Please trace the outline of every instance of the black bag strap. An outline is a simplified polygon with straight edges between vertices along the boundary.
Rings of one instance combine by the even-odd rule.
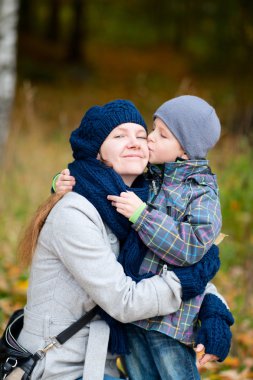
[[[85,314],[55,337],[53,337],[51,342],[45,347],[32,354],[21,346],[18,342],[17,339],[22,328],[23,324],[24,313],[23,309],[18,310],[12,315],[1,339],[0,340],[0,379],[9,374],[13,371],[22,370],[23,372],[22,380],[29,380],[32,372],[37,362],[43,358],[49,349],[58,344],[62,345],[94,318],[98,311],[98,306],[95,307]]]
[[[68,340],[75,334],[83,327],[92,320],[97,313],[98,309],[98,306],[95,306],[94,308],[81,317],[67,328],[60,333],[54,338],[61,344],[63,344]]]
[[[43,358],[48,350],[54,346],[58,343],[62,345],[88,323],[92,320],[97,313],[98,309],[98,305],[81,317],[67,328],[57,335],[56,337],[52,338],[52,342],[42,349],[36,352],[27,359],[24,363],[19,366],[24,372],[24,376],[23,374],[22,380],[29,380],[32,372],[37,362]]]

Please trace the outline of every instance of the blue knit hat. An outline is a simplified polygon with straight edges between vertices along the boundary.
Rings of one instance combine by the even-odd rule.
[[[71,133],[70,142],[73,152],[73,157],[76,159],[96,158],[100,148],[106,138],[114,128],[124,123],[135,123],[141,125],[147,130],[146,124],[141,114],[131,101],[118,99],[110,102],[102,106],[93,106],[86,112],[78,128]]]
[[[200,159],[205,158],[209,150],[216,144],[219,139],[221,130],[220,122],[213,107],[209,105],[206,101],[198,97],[189,95],[184,95],[170,100],[161,105],[154,114],[154,118],[158,117],[162,120],[177,139],[190,159]]]

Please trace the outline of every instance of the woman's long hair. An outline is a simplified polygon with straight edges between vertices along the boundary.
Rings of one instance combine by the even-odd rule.
[[[38,209],[35,213],[31,220],[29,224],[26,228],[20,241],[18,247],[18,254],[20,258],[22,264],[26,266],[30,265],[37,243],[40,232],[51,210],[58,201],[62,198],[64,194],[60,193],[61,194],[54,194],[49,197]]]

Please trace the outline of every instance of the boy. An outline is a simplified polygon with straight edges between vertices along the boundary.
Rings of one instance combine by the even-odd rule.
[[[143,262],[140,273],[150,272],[159,273],[166,264],[177,273],[175,266],[189,266],[189,271],[181,281],[184,288],[183,302],[178,312],[165,317],[159,317],[137,322],[135,326],[129,324],[128,333],[131,355],[126,355],[126,363],[131,379],[176,379],[199,378],[193,350],[190,346],[195,342],[204,344],[207,355],[203,356],[201,364],[206,362],[212,354],[223,361],[228,352],[227,348],[231,338],[229,327],[233,322],[231,314],[219,298],[212,294],[203,295],[190,299],[192,294],[187,294],[187,283],[194,281],[194,264],[204,256],[219,234],[221,226],[221,214],[216,179],[209,169],[206,154],[218,141],[220,134],[220,123],[214,109],[202,99],[194,96],[182,96],[164,103],[154,114],[154,131],[149,135],[148,142],[150,154],[150,163],[163,166],[149,168],[152,174],[150,202],[146,205],[133,192],[121,193],[120,197],[108,195],[108,199],[112,201],[118,212],[129,218],[142,240],[149,249]],[[196,339],[197,322],[198,318],[203,322]]]

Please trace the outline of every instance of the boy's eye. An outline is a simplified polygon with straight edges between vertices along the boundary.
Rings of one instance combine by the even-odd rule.
[[[121,138],[125,136],[121,134],[122,135],[117,135],[113,137],[115,138]]]

